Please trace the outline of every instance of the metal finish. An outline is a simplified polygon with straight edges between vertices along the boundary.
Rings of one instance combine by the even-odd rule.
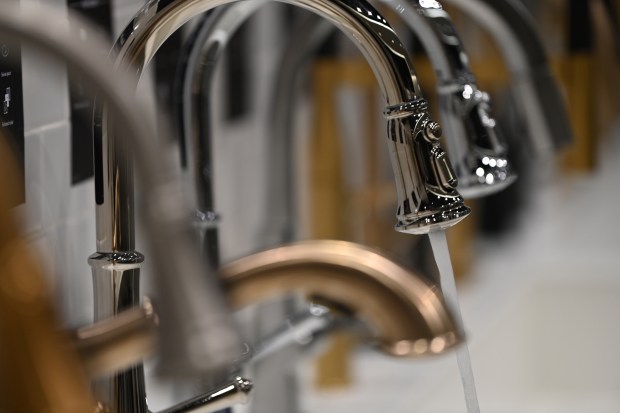
[[[380,0],[399,12],[411,30],[415,32],[427,51],[437,75],[442,119],[446,132],[449,155],[459,181],[459,191],[466,198],[474,198],[502,190],[516,178],[508,164],[505,147],[490,114],[490,103],[488,95],[478,89],[460,39],[448,15],[438,2],[413,0],[405,3],[388,0]],[[254,1],[236,3],[205,17],[187,45],[189,52],[184,64],[182,86],[179,91],[181,104],[178,110],[181,133],[191,145],[185,145],[185,159],[189,159],[198,201],[199,217],[213,210],[210,149],[212,134],[210,127],[210,92],[215,69],[228,41],[244,21],[265,3]],[[266,246],[292,241],[294,228],[291,223],[293,212],[290,151],[292,130],[292,115],[297,75],[313,53],[334,29],[328,22],[315,16],[309,16],[292,35],[275,77],[276,85],[271,103],[270,139],[268,193],[268,214],[264,228],[261,232],[261,243]],[[205,238],[207,231],[216,232],[215,228],[202,226],[201,240]]]
[[[405,3],[400,3],[395,0],[380,0],[384,3],[397,10],[410,29],[414,32],[426,51],[436,73],[441,116],[446,138],[447,149],[459,181],[459,192],[466,198],[474,198],[497,192],[503,189],[516,179],[506,158],[506,146],[495,125],[495,121],[491,115],[490,100],[488,94],[478,89],[475,77],[470,69],[466,53],[456,30],[448,14],[437,1],[411,0]]]
[[[371,248],[345,241],[311,240],[274,248],[238,259],[221,267],[219,274],[227,295],[234,308],[238,309],[288,294],[301,293],[315,304],[307,311],[289,318],[283,327],[269,334],[253,346],[252,350],[240,363],[257,361],[294,342],[305,342],[338,326],[351,325],[352,318],[368,323],[369,342],[378,344],[381,350],[391,355],[413,357],[442,352],[457,344],[462,338],[462,332],[458,332],[437,288],[428,284],[420,277]]]
[[[385,20],[371,7],[365,3],[349,0],[324,0],[317,2],[306,0],[289,0],[292,4],[314,11],[332,22],[353,38],[371,63],[388,105],[386,116],[388,120],[388,139],[399,197],[397,229],[404,232],[421,233],[450,226],[466,216],[469,212],[455,188],[456,182],[436,137],[426,133],[426,124],[430,122],[425,101],[421,98],[416,78],[407,61],[405,52],[400,42]],[[118,61],[135,63],[139,74],[166,38],[193,16],[233,0],[185,0],[173,2],[150,2],[136,16],[121,36],[117,44],[120,55]],[[131,197],[124,197],[132,183],[122,179],[113,182],[108,179],[101,188],[99,211],[108,217],[113,217],[113,205],[124,205],[131,209]],[[118,221],[118,225],[102,225],[112,220],[103,218],[99,233],[101,241],[110,242],[107,238],[124,237],[111,245],[131,245],[131,226],[115,232],[114,228],[123,225],[123,220]],[[107,133],[103,133],[104,143],[101,148],[109,170],[117,170],[123,159],[117,159],[115,141]]]
[[[173,195],[181,193],[181,186],[177,176],[169,174],[175,169],[161,155],[162,151],[152,138],[154,134],[143,113],[141,104],[137,103],[128,85],[135,85],[135,81],[130,81],[122,68],[111,78],[109,65],[92,54],[92,50],[104,49],[106,43],[96,35],[89,33],[89,43],[71,36],[66,30],[67,16],[44,4],[39,4],[23,13],[11,3],[3,4],[0,16],[0,32],[4,38],[30,43],[64,59],[71,71],[79,75],[107,104],[107,115],[113,118],[122,136],[115,148],[119,153],[139,153],[137,160],[138,171],[145,188],[146,202],[142,216],[147,222],[147,239],[152,243],[154,267],[157,271],[156,283],[160,292],[158,298],[162,304],[161,320],[163,337],[174,337],[174,344],[160,353],[162,366],[173,366],[188,373],[197,370],[203,371],[227,363],[237,355],[240,347],[239,337],[231,322],[215,281],[205,277],[200,257],[196,250],[185,218],[190,210],[182,197]],[[140,394],[141,378],[133,371],[126,389],[130,391],[126,399],[120,397],[104,402],[118,411],[138,411],[146,406]],[[124,266],[129,256],[129,265],[135,265],[134,255],[121,254],[115,256],[105,250],[102,254],[102,266],[110,266],[110,277],[118,277],[124,283]],[[111,182],[118,182],[123,173],[128,176],[126,163],[109,170]],[[114,240],[127,235],[122,226],[115,226],[109,236]],[[126,245],[103,240],[104,244],[121,246]],[[80,21],[79,27],[91,27],[88,23]],[[70,19],[80,19],[70,13]],[[109,300],[119,304],[122,300]]]
[[[573,136],[564,100],[550,69],[545,51],[534,21],[523,4],[515,0],[442,0],[447,4],[453,5],[490,32],[497,42],[511,75],[513,92],[528,130],[531,146],[537,154],[545,155],[567,145],[573,140]]]
[[[246,404],[249,398],[249,394],[252,389],[253,385],[251,381],[237,376],[233,381],[218,388],[206,394],[197,397],[188,401],[164,410],[158,413],[211,413],[238,404]]]
[[[495,127],[495,122],[490,115],[490,104],[488,94],[478,90],[474,76],[471,71],[461,42],[448,15],[438,2],[413,0],[406,2],[399,2],[392,0],[379,0],[398,12],[408,26],[419,38],[436,70],[440,100],[440,113],[443,123],[449,155],[459,181],[458,191],[466,198],[474,198],[502,190],[516,178],[508,164],[505,146]],[[286,147],[292,130],[291,122],[295,90],[296,77],[313,53],[332,31],[324,22],[317,19],[308,18],[293,35],[279,65],[280,71],[276,77],[275,95],[270,106],[272,110],[272,131],[273,147]],[[283,162],[274,158],[270,182],[285,179],[289,174],[278,168]],[[289,212],[280,215],[288,215],[292,209],[291,200],[285,200],[284,204]],[[276,205],[270,205],[270,209],[281,208]],[[272,195],[269,199],[278,199]]]
[[[282,327],[265,336],[230,366],[235,369],[259,361],[292,344],[307,344],[337,328],[349,328],[363,322],[365,329],[357,328],[366,342],[378,345],[379,349],[392,356],[411,357],[441,353],[451,348],[462,340],[462,333],[457,330],[437,288],[426,283],[423,279],[370,248],[349,242],[320,240],[302,242],[264,251],[234,261],[220,268],[220,277],[230,300],[237,309],[287,294],[301,293],[314,303],[307,310],[290,317]],[[101,368],[106,357],[121,355],[114,363],[130,361],[153,347],[152,311],[147,304],[142,311],[131,310],[79,332],[76,336],[77,345],[88,365]],[[209,412],[244,402],[251,387],[246,380],[237,378],[231,383],[159,413],[194,412]]]
[[[251,352],[248,356],[251,363],[257,363],[277,353],[281,350],[292,345],[307,346],[316,341],[318,338],[335,329],[348,326],[352,320],[342,322],[336,317],[332,313],[329,308],[318,304],[311,303],[306,309],[286,318],[282,326],[263,337],[257,342],[252,344]]]
[[[305,241],[253,254],[224,265],[219,272],[233,305],[239,308],[285,294],[302,293],[313,301],[337,310],[347,318],[353,317],[367,322],[373,335],[366,339],[376,343],[381,350],[392,356],[409,357],[440,353],[456,345],[462,339],[462,333],[457,330],[438,290],[425,282],[422,278],[367,247],[345,241]]]

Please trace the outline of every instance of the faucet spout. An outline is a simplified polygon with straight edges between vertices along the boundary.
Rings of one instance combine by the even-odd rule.
[[[416,76],[409,64],[403,45],[385,19],[373,8],[365,2],[349,0],[323,0],[318,2],[307,0],[286,0],[290,3],[317,13],[333,23],[354,40],[373,68],[387,105],[385,113],[388,124],[388,143],[399,200],[397,210],[397,230],[412,233],[425,233],[435,229],[450,227],[470,213],[456,189],[457,180],[445,153],[439,144],[441,129],[430,117],[426,101],[422,98]],[[116,46],[119,52],[118,62],[133,62],[139,74],[152,58],[164,40],[192,17],[217,6],[231,3],[235,0],[182,0],[163,7],[158,0],[150,2],[140,11],[121,36]],[[101,207],[102,214],[110,215],[110,205],[120,193],[109,190],[110,185],[99,185],[103,192]],[[101,149],[106,153],[108,166],[117,163],[114,142],[108,138],[107,148],[104,144]],[[109,228],[103,228],[101,233],[110,233],[110,220],[101,220]],[[121,205],[130,199],[126,196]]]
[[[463,335],[456,328],[439,292],[416,275],[370,248],[349,242],[320,240],[300,242],[264,251],[241,258],[223,266],[219,271],[230,299],[235,307],[239,308],[285,294],[300,292],[311,299],[328,307],[332,305],[346,315],[368,322],[372,333],[371,341],[377,344],[382,351],[392,356],[411,357],[441,353],[459,343]]]
[[[488,94],[478,88],[475,77],[470,68],[467,55],[461,40],[448,14],[438,1],[427,1],[415,0],[407,2],[405,8],[393,0],[381,0],[393,8],[399,8],[402,17],[423,45],[435,70],[440,104],[440,115],[446,131],[446,143],[449,154],[459,180],[459,191],[466,198],[475,198],[500,191],[512,183],[516,178],[507,158],[507,148],[502,136],[496,128],[496,123],[491,114],[491,102]]]

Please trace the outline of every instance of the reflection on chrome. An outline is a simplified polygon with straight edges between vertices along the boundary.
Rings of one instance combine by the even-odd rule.
[[[493,181],[479,181],[475,173],[483,157],[489,156],[506,158],[506,146],[490,114],[491,106],[488,94],[478,89],[475,77],[470,69],[466,53],[456,30],[448,14],[436,0],[431,2],[415,0],[403,3],[395,0],[379,0],[397,10],[408,26],[416,35],[424,47],[436,73],[441,115],[449,156],[459,180],[459,191],[466,198],[475,198],[500,191],[513,182],[516,177],[507,163],[493,171]]]
[[[489,96],[478,90],[460,40],[447,14],[436,1],[412,1],[398,4],[390,0],[381,0],[397,10],[411,29],[417,34],[427,51],[436,70],[441,98],[441,112],[450,158],[459,180],[459,191],[466,197],[471,198],[498,191],[513,182],[515,177],[507,163],[495,173],[493,184],[477,180],[475,172],[482,156],[505,156],[505,146],[495,128],[495,121],[490,117]],[[191,145],[186,145],[185,158],[190,162],[200,215],[213,210],[210,149],[211,145],[210,98],[215,69],[228,41],[244,21],[265,3],[263,1],[233,3],[205,17],[188,42],[181,90],[177,91],[181,105],[178,111],[180,132]],[[292,116],[296,74],[317,48],[335,28],[326,21],[315,16],[306,20],[292,36],[287,49],[279,66],[274,97],[270,106],[272,110],[269,150],[268,213],[264,234],[275,239],[261,240],[266,245],[290,241],[292,237],[293,193],[291,156]],[[214,228],[201,226],[200,238],[204,240],[207,231],[216,232]],[[379,14],[376,19],[386,22]]]
[[[551,72],[546,54],[532,17],[522,3],[516,0],[442,0],[446,4],[453,5],[474,20],[494,37],[502,53],[511,76],[511,86],[523,123],[527,127],[530,144],[536,154],[545,155],[572,142],[572,134],[565,103],[560,90]]]
[[[288,0],[292,4],[313,11],[333,23],[351,37],[367,58],[374,70],[387,104],[385,115],[388,120],[388,140],[398,195],[397,229],[404,232],[421,233],[454,225],[469,213],[456,189],[456,179],[443,150],[439,145],[439,129],[431,120],[427,110],[427,103],[421,96],[416,77],[409,65],[401,42],[379,13],[363,1],[343,0],[332,1]],[[119,149],[119,137],[110,129],[104,111],[100,110],[95,117],[95,143],[98,252],[90,258],[96,289],[96,313],[99,318],[107,317],[126,307],[136,306],[138,298],[138,277],[142,256],[134,250],[134,218],[132,170],[130,157]],[[115,65],[130,64],[137,65],[137,73],[141,73],[163,42],[187,21],[201,13],[234,0],[183,0],[171,2],[163,0],[149,2],[128,25],[116,44],[118,55]],[[143,391],[139,382],[143,375],[139,369],[124,378],[118,377],[102,385],[101,395],[106,401],[115,403],[120,394],[131,393],[136,400],[143,400]],[[176,308],[174,300],[183,300],[185,295],[194,296],[194,291],[180,289],[170,280],[163,280],[169,282],[165,298],[171,308]],[[163,352],[177,352],[179,343],[172,333],[162,337]],[[192,350],[187,348],[187,369],[194,363],[213,363],[212,359],[195,358]],[[203,323],[197,319],[180,320],[179,328],[190,330]],[[131,382],[138,380],[135,391],[124,390],[118,385],[126,379]],[[209,350],[219,347],[219,343],[210,343],[204,347]],[[142,411],[146,408],[141,401],[132,404],[141,406],[137,410]],[[112,280],[120,281],[121,294]],[[372,20],[367,16],[380,16]],[[184,219],[177,212],[177,219]],[[177,365],[177,372],[184,371]],[[212,300],[204,298],[206,304]]]

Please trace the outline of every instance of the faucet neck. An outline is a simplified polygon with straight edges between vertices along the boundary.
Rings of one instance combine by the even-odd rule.
[[[409,64],[406,52],[400,40],[384,18],[366,2],[361,0],[287,0],[286,2],[312,11],[332,22],[353,40],[370,63],[388,106],[388,144],[392,159],[399,199],[399,221],[407,224],[399,226],[399,230],[420,233],[453,225],[469,213],[455,187],[456,181],[444,151],[439,147],[439,133],[429,132],[430,119],[414,72]],[[116,64],[130,63],[140,73],[166,39],[192,17],[218,6],[231,3],[235,0],[178,0],[174,2],[162,1],[150,1],[130,23],[117,43],[119,53]],[[102,158],[107,166],[99,176],[108,183],[100,186],[103,190],[103,202],[98,205],[98,235],[113,236],[119,227],[116,223],[125,216],[119,212],[132,210],[133,205],[131,178],[117,175],[123,172],[131,173],[130,165],[117,150],[115,140],[106,134],[104,121],[101,135],[107,138],[107,142],[102,142],[101,149],[108,152]]]

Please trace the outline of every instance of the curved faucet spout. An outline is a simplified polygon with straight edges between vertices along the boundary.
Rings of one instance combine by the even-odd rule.
[[[287,0],[292,4],[317,13],[333,23],[353,39],[371,64],[387,103],[385,114],[388,121],[388,141],[399,199],[397,213],[398,222],[397,229],[405,232],[424,233],[434,229],[449,227],[465,217],[469,212],[455,188],[456,180],[450,164],[439,144],[440,127],[429,118],[426,101],[421,97],[416,76],[409,66],[405,51],[400,41],[383,17],[367,3],[356,0]],[[117,43],[119,54],[118,62],[135,63],[139,74],[166,38],[193,16],[218,6],[233,2],[235,0],[183,0],[170,3],[162,1],[152,1],[143,8],[129,25]],[[122,202],[114,202],[116,197],[130,192],[131,182],[122,182],[122,189],[107,182],[100,186],[99,208],[102,216],[110,216],[114,211],[114,205],[128,205],[129,197],[125,196]],[[102,240],[102,247],[111,246],[106,237],[129,236],[133,228],[118,228],[124,222],[118,222],[117,230],[111,235],[109,219],[101,219],[103,226],[97,231]],[[107,142],[102,143],[108,170],[112,170],[122,158],[116,159],[114,139],[107,133],[98,132]]]
[[[447,4],[453,5],[490,32],[499,46],[511,75],[512,89],[529,134],[530,143],[535,152],[543,155],[564,147],[572,141],[573,136],[564,100],[549,67],[546,53],[532,17],[523,4],[514,0],[442,0]]]
[[[457,331],[441,296],[436,289],[408,270],[369,248],[353,243],[341,241],[305,241],[260,252],[234,261],[220,268],[219,272],[233,305],[239,308],[285,294],[300,292],[311,299],[327,306],[333,305],[345,314],[367,322],[374,335],[373,339],[385,353],[395,356],[412,357],[443,352],[458,343],[461,338],[461,332]]]
[[[516,179],[506,157],[506,148],[491,116],[488,95],[477,88],[475,78],[470,69],[464,49],[448,15],[438,2],[380,0],[398,11],[411,30],[415,32],[427,51],[436,72],[441,103],[441,115],[444,126],[449,155],[459,181],[459,190],[465,198],[473,198],[502,190]],[[210,99],[215,69],[230,39],[236,31],[264,2],[254,1],[234,3],[205,17],[184,47],[186,54],[176,92],[180,103],[177,112],[180,133],[186,143],[184,157],[188,161],[198,202],[199,217],[214,216],[213,204],[210,150],[212,135],[210,117]],[[311,14],[292,34],[281,60],[275,80],[274,95],[271,100],[270,137],[268,192],[269,215],[261,235],[262,246],[292,241],[293,191],[290,156],[295,85],[300,69],[335,28],[327,21]],[[215,232],[213,225],[205,226],[201,217],[197,223],[203,240],[209,232]]]

